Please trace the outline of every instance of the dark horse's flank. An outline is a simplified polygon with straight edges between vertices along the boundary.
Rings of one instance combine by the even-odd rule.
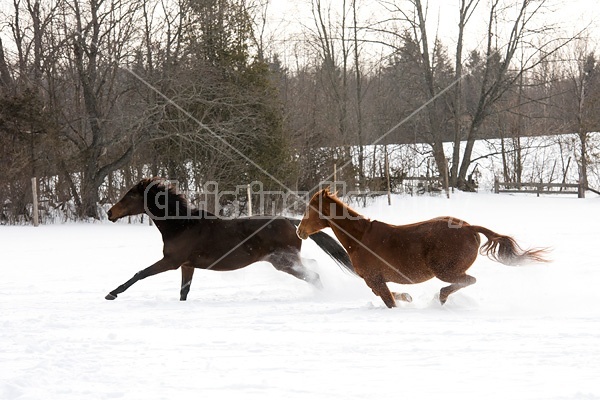
[[[143,180],[128,191],[123,198],[108,211],[108,217],[113,222],[125,216],[145,213],[150,216],[161,233],[164,243],[162,259],[135,274],[132,278],[109,293],[105,299],[113,300],[137,281],[156,274],[181,267],[182,277],[180,300],[186,300],[195,268],[227,271],[239,269],[258,261],[268,261],[277,269],[317,286],[321,286],[319,275],[303,266],[300,254],[302,242],[296,235],[296,226],[300,221],[279,217],[220,219],[208,212],[191,207],[183,196],[175,191],[175,188],[159,178]],[[353,268],[347,253],[334,239],[325,233],[320,232],[310,236],[317,244],[341,266],[353,273]]]
[[[389,308],[397,306],[395,300],[411,301],[410,296],[405,293],[391,293],[385,282],[408,284],[424,282],[434,277],[452,284],[441,289],[439,297],[443,305],[446,301],[449,295],[462,288],[474,284],[477,280],[466,273],[477,257],[479,251],[494,260],[509,265],[516,265],[529,261],[544,262],[544,249],[521,250],[512,237],[498,234],[484,227],[471,225],[464,221],[450,217],[442,217],[431,220],[408,225],[397,226],[370,220],[350,208],[325,188],[314,195],[297,230],[298,236],[304,239],[326,227],[330,227],[349,254],[357,274],[362,277],[375,294],[380,297]],[[488,241],[480,248],[480,233],[487,237]]]

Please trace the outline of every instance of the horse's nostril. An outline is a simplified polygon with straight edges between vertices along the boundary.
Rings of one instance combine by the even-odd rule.
[[[107,215],[109,219],[112,217],[112,211],[110,210],[108,210]]]

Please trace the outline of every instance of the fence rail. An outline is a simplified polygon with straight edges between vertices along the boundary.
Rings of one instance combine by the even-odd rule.
[[[540,194],[574,194],[578,195],[578,198],[584,198],[586,189],[589,189],[582,183],[551,183],[523,182],[519,183],[511,182],[500,182],[497,177],[494,182],[494,193],[526,193],[535,194],[539,197]],[[560,189],[558,190],[552,190],[554,189]]]

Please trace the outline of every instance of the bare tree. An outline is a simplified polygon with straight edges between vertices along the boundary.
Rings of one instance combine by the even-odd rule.
[[[418,47],[418,52],[412,50],[413,55],[419,57],[413,61],[419,70],[421,90],[424,109],[424,127],[425,132],[423,136],[432,148],[432,154],[441,177],[445,177],[448,173],[446,157],[444,151],[443,142],[448,136],[448,125],[450,118],[448,91],[452,84],[448,79],[449,67],[447,56],[439,39],[431,40],[427,26],[427,2],[420,0],[408,0],[409,7],[392,1],[381,2],[394,17],[391,19],[409,27],[404,31],[398,32],[394,29],[384,28],[379,30],[387,33],[409,45]],[[405,45],[404,48],[412,48]]]
[[[363,128],[363,82],[361,68],[359,38],[358,34],[359,30],[357,12],[357,0],[352,0],[353,29],[352,27],[354,50],[355,85],[356,91],[356,132],[358,151],[358,163],[359,181],[361,189],[366,189],[365,174],[365,169],[364,160],[365,162],[364,148],[365,142]]]
[[[7,25],[2,27],[10,29],[11,49],[16,49],[16,57],[5,54],[3,45],[0,57],[0,78],[2,82],[0,86],[0,130],[6,140],[2,145],[3,168],[11,178],[10,191],[4,200],[14,206],[13,214],[28,214],[26,205],[31,201],[31,177],[45,174],[50,170],[49,165],[54,155],[53,151],[56,132],[56,127],[52,122],[52,110],[45,105],[49,96],[43,79],[52,50],[43,48],[43,40],[48,34],[52,20],[57,16],[56,12],[59,2],[49,4],[37,0],[15,1],[13,3],[13,13],[6,19]]]
[[[593,51],[589,50],[590,46],[589,38],[585,38],[576,44],[572,57],[573,62],[566,66],[564,83],[565,89],[562,101],[558,107],[562,112],[563,129],[576,133],[579,140],[579,152],[578,156],[579,166],[579,179],[584,186],[588,187],[588,174],[590,159],[589,148],[590,144],[589,140],[592,132],[597,132],[600,128],[600,114],[597,109],[600,104],[600,66]]]
[[[459,0],[459,13],[458,32],[454,67],[455,71],[453,108],[454,124],[454,144],[451,170],[450,172],[451,186],[456,188],[458,176],[457,176],[460,159],[460,145],[463,135],[463,102],[464,102],[462,89],[463,71],[463,53],[465,30],[467,24],[479,4],[480,0]]]
[[[457,184],[459,188],[468,190],[472,188],[467,178],[468,170],[470,166],[473,149],[476,140],[481,137],[479,131],[488,117],[492,114],[494,108],[507,92],[517,84],[522,78],[526,74],[566,44],[570,39],[557,39],[548,35],[553,32],[553,27],[542,24],[536,26],[536,17],[540,17],[546,6],[547,0],[521,0],[517,3],[516,12],[508,19],[513,22],[509,25],[508,34],[505,39],[498,35],[500,28],[500,19],[509,9],[515,11],[515,7],[503,8],[501,0],[491,0],[487,22],[487,42],[484,54],[479,67],[481,80],[477,83],[479,87],[473,107],[466,110],[469,116],[467,131],[466,143],[457,177]],[[519,50],[525,47],[527,51],[522,51],[524,58],[520,60],[516,59],[519,54]],[[537,43],[531,42],[530,37],[535,34],[538,39]]]
[[[122,126],[112,126],[107,122],[116,120],[110,115],[119,111],[116,106],[124,90],[119,84],[119,76],[122,72],[120,63],[128,58],[126,43],[131,40],[133,34],[134,20],[137,16],[137,4],[118,1],[105,2],[97,0],[89,0],[83,9],[78,1],[70,4],[74,25],[65,27],[71,38],[71,48],[75,70],[74,74],[81,92],[86,119],[76,143],[84,158],[81,183],[81,197],[80,212],[82,216],[98,218],[99,189],[109,173],[126,165],[133,155],[136,138]],[[116,144],[125,145],[124,150],[108,151]]]
[[[421,73],[425,107],[426,123],[424,127],[428,134],[433,156],[442,177],[446,174],[447,165],[443,145],[444,141],[452,141],[454,145],[452,157],[451,184],[465,190],[474,189],[468,177],[475,140],[486,136],[480,132],[488,118],[496,112],[501,100],[512,89],[518,86],[530,71],[567,43],[569,39],[558,39],[551,36],[555,27],[545,25],[541,19],[546,8],[547,0],[521,0],[508,4],[502,0],[489,0],[485,49],[483,54],[473,50],[467,61],[470,66],[466,70],[463,56],[465,29],[475,10],[481,6],[481,2],[476,0],[458,0],[458,33],[454,65],[450,66],[444,55],[443,45],[437,36],[434,41],[430,36],[427,23],[427,0],[408,0],[402,3],[386,0],[381,2],[392,16],[382,22],[379,31],[400,39],[406,43],[411,40],[418,44],[420,59],[418,64]],[[400,33],[388,24],[392,21],[408,27],[406,31]],[[461,155],[461,143],[464,139],[467,143]],[[454,79],[447,79],[450,71]]]
[[[339,26],[335,27],[336,21],[332,19],[331,10],[329,6],[324,4],[322,0],[312,0],[312,12],[315,20],[316,38],[319,53],[322,60],[323,71],[327,80],[326,84],[330,90],[331,96],[338,108],[338,122],[339,138],[343,141],[347,135],[348,83],[348,76],[349,50],[346,36],[347,16],[347,9],[346,0],[343,0],[339,20]],[[340,49],[339,53],[336,48],[339,44]]]

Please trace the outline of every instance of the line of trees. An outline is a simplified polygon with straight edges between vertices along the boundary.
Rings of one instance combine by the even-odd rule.
[[[269,0],[13,0],[0,31],[0,166],[3,178],[0,193],[3,219],[9,220],[30,214],[31,177],[37,177],[45,208],[61,209],[74,218],[101,218],[101,204],[114,202],[124,189],[143,176],[160,175],[178,180],[185,188],[197,188],[207,181],[218,181],[221,189],[232,190],[237,185],[260,180],[265,189],[310,190],[339,167],[338,179],[361,190],[375,189],[387,143],[425,144],[435,175],[448,175],[450,186],[471,191],[472,147],[477,139],[502,138],[504,154],[503,180],[519,182],[523,172],[519,164],[520,141],[526,136],[577,133],[580,140],[577,161],[582,181],[600,158],[589,140],[589,133],[599,130],[600,68],[585,31],[565,36],[557,27],[544,25],[547,0],[456,0],[457,37],[440,37],[431,29],[427,0],[378,0],[384,18],[364,15],[372,2],[309,0],[312,22],[303,27],[304,36],[289,42],[267,36]],[[468,48],[469,25],[475,12],[486,14],[486,27],[476,48]],[[444,143],[453,142],[453,153],[444,152]]]

